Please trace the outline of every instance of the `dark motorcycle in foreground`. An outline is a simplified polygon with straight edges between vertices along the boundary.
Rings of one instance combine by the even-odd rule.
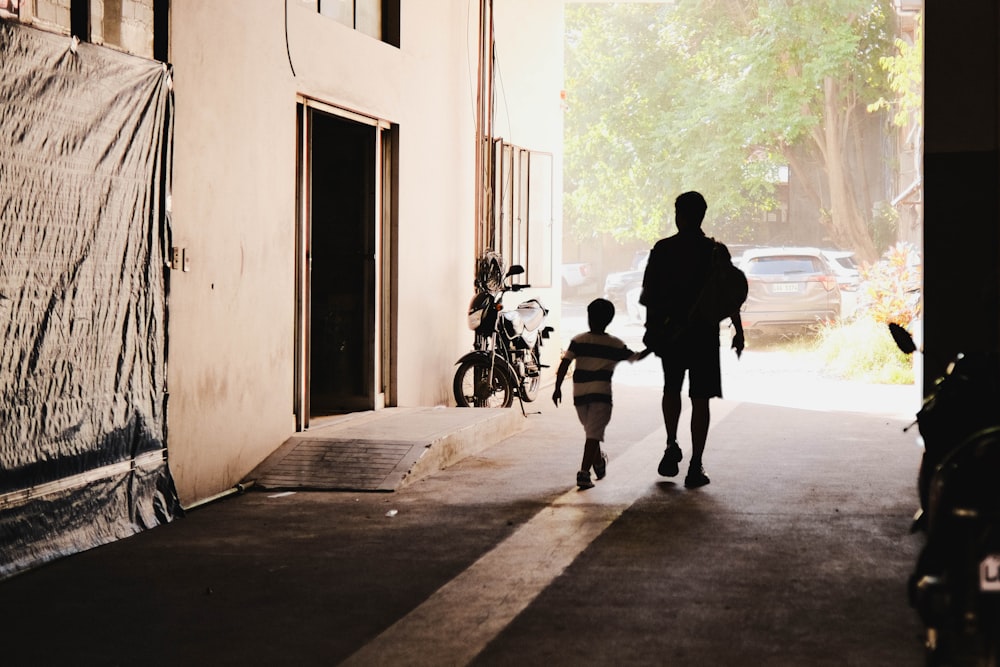
[[[913,528],[927,536],[909,583],[910,602],[923,620],[927,665],[1000,666],[1000,364],[996,353],[975,355],[959,355],[929,393],[916,417],[924,448],[917,485],[920,505]],[[890,324],[891,333],[900,349],[909,354],[917,350],[912,338],[901,326]]]
[[[468,325],[474,332],[474,350],[459,358],[453,384],[455,400],[459,407],[510,407],[516,396],[522,403],[533,401],[537,396],[541,379],[540,347],[544,338],[548,338],[553,329],[544,325],[548,311],[538,299],[529,299],[519,304],[515,310],[503,310],[503,297],[506,292],[515,292],[531,287],[526,284],[512,284],[511,277],[525,273],[523,267],[514,265],[504,274],[498,256],[488,256],[481,260],[475,283],[476,293],[469,306]]]

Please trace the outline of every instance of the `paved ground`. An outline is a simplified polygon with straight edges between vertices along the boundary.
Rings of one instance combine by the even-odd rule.
[[[905,600],[905,580],[920,543],[906,532],[915,501],[913,489],[919,454],[897,405],[869,401],[868,411],[810,410],[744,400],[716,401],[706,466],[713,484],[693,492],[654,473],[663,442],[656,388],[625,380],[617,387],[615,414],[606,445],[611,458],[607,478],[583,493],[573,487],[583,440],[572,409],[544,403],[523,432],[394,493],[251,492],[200,507],[172,524],[53,563],[1,583],[3,665],[336,665],[565,665],[583,662],[623,665],[917,665],[921,660],[917,619]]]

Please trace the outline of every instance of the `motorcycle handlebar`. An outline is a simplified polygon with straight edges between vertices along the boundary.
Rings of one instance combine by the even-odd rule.
[[[530,284],[514,284],[510,286],[510,291],[516,292],[525,289],[532,287]]]

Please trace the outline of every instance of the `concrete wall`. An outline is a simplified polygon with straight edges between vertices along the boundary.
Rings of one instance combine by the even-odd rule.
[[[955,354],[1000,349],[1000,187],[1000,26],[1000,7],[995,3],[962,3],[961,8],[946,0],[925,0],[924,178],[925,182],[924,265],[924,345],[927,352],[923,383],[928,391],[934,379],[943,373],[945,365]]]
[[[455,360],[469,348],[472,336],[464,325],[474,263],[474,164],[477,4],[463,0],[403,1],[399,50],[315,13],[315,3],[291,0],[286,3],[266,0],[172,0],[170,22],[176,105],[173,199],[173,245],[186,248],[191,271],[171,271],[169,347],[169,447],[171,468],[185,505],[230,487],[293,433],[294,246],[296,194],[296,103],[298,94],[399,125],[397,304],[397,404],[401,406],[452,404],[451,383]],[[512,61],[504,72],[512,123],[523,146],[558,152],[562,137],[557,95],[561,86],[561,1],[498,3],[497,18],[530,26],[536,13],[547,27],[545,39],[520,40],[511,28],[505,39]],[[523,71],[532,71],[532,87],[515,85]]]
[[[546,378],[552,377],[561,357],[561,349],[577,331],[564,332],[558,325],[561,315],[561,290],[559,266],[562,261],[562,165],[563,115],[561,93],[563,86],[563,45],[564,35],[563,0],[496,0],[494,7],[497,72],[494,135],[520,147],[554,154],[552,268],[551,288],[531,290],[510,295],[506,299],[508,308],[525,298],[536,297],[550,310],[549,323],[557,329],[542,348],[542,363],[552,366],[546,373]],[[548,400],[542,391],[538,400]]]

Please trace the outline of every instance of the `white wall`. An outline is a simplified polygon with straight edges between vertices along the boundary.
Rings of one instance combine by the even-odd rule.
[[[549,323],[557,329],[552,338],[545,342],[542,351],[542,362],[551,366],[545,379],[552,377],[561,355],[561,345],[567,345],[574,332],[564,332],[558,325],[561,315],[561,292],[559,266],[561,262],[562,234],[562,167],[563,115],[561,93],[564,86],[563,74],[564,0],[495,0],[495,57],[497,65],[496,83],[497,95],[493,133],[516,145],[535,151],[550,152],[554,156],[552,264],[553,268],[552,287],[548,289],[535,289],[512,296],[518,299],[536,295],[550,311]],[[507,306],[516,305],[513,298]]]
[[[192,270],[171,273],[169,344],[169,447],[171,467],[184,505],[231,487],[293,433],[294,244],[296,188],[296,95],[303,95],[399,125],[398,278],[398,406],[453,404],[451,382],[455,359],[472,343],[465,322],[474,258],[475,57],[478,1],[472,0],[402,0],[401,49],[381,43],[315,13],[304,0],[287,1],[287,47],[285,3],[268,0],[173,0],[171,7],[171,49],[176,99],[173,205],[174,246],[186,247]],[[537,59],[511,63],[504,73],[511,112],[512,139],[526,147],[559,152],[562,119],[557,114],[562,51],[561,1],[497,0],[497,16],[539,16],[539,24],[559,21],[544,40],[530,39],[531,49],[541,44],[550,53],[541,69]],[[551,86],[538,84],[539,69],[559,79]],[[536,73],[531,81],[517,81],[528,70]],[[512,45],[505,49],[522,56],[526,51]],[[548,99],[536,106],[538,90]]]
[[[477,3],[463,0],[424,3],[402,2],[401,49],[403,53],[402,97],[406,100],[400,123],[400,134],[398,343],[398,406],[451,405],[451,382],[455,361],[470,344],[472,338],[465,325],[465,313],[471,293],[474,245],[475,113]]]
[[[188,273],[172,272],[169,297],[168,444],[171,468],[185,505],[232,485],[294,428],[291,405],[292,396],[293,286],[295,171],[295,89],[286,58],[282,30],[281,5],[267,2],[174,0],[171,9],[171,61],[173,65],[176,106],[172,210],[174,245],[186,248],[192,268]]]

